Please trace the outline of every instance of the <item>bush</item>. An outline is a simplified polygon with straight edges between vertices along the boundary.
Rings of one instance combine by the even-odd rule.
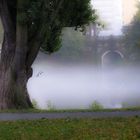
[[[53,111],[57,109],[56,108],[52,103],[50,100],[48,101],[47,102],[47,110]]]
[[[104,109],[103,105],[97,101],[94,101],[89,107],[89,109],[94,110],[100,110]]]
[[[38,105],[37,101],[34,99],[32,99],[32,103],[34,108],[36,109],[39,108]]]

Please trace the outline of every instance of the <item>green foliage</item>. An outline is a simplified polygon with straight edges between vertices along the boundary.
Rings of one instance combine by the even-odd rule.
[[[34,108],[37,109],[39,108],[38,105],[37,101],[34,99],[32,99],[32,103]]]
[[[52,111],[56,110],[56,107],[54,106],[50,100],[48,101],[47,102],[47,110]]]
[[[102,104],[101,105],[98,101],[94,101],[89,107],[89,109],[97,111],[95,110],[102,110],[104,108]]]
[[[27,24],[28,20],[28,11],[30,3],[30,0],[24,0],[26,1],[21,0],[17,0],[17,22],[20,24]]]
[[[86,25],[90,22],[95,22],[97,16],[95,15],[95,11],[91,9],[90,2],[90,0],[70,0],[72,1],[64,0],[31,0],[30,3],[30,8],[26,11],[28,11],[28,18],[29,34],[29,38],[33,38],[35,34],[39,34],[41,35],[39,40],[41,43],[41,48],[47,52],[52,53],[58,50],[61,46],[61,41],[62,31],[63,27],[75,27],[75,29],[81,28],[80,29],[80,31],[84,31],[85,25]]]
[[[64,27],[74,27],[76,31],[77,30],[84,32],[85,28],[85,26],[92,22],[94,24],[98,16],[95,14],[95,10],[92,10],[90,2],[92,1],[90,0],[16,0],[18,1],[14,0],[12,1],[8,1],[9,11],[10,11],[13,22],[16,28],[17,24],[16,21],[20,24],[27,25],[28,31],[28,42],[29,42],[28,46],[33,46],[35,41],[36,43],[37,41],[42,50],[47,51],[45,52],[52,53],[58,51],[62,45],[61,46],[62,38],[62,31]]]
[[[85,50],[87,47],[85,41],[86,43],[86,36],[85,36],[79,31],[75,31],[74,28],[64,28],[62,34],[62,46],[59,52],[56,53],[57,57],[58,55],[60,59],[63,59],[72,60],[70,61],[74,60],[74,61],[78,59],[82,60],[81,59],[81,56],[84,56],[85,52]],[[84,57],[83,59],[85,59]]]

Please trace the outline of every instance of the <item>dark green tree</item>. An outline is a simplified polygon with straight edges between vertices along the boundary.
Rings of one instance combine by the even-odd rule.
[[[60,47],[61,39],[61,34],[63,27],[75,27],[75,29],[79,29],[83,31],[85,25],[90,22],[94,22],[96,18],[93,11],[90,6],[90,0],[0,0],[0,15],[4,31],[4,36],[1,53],[0,66],[0,109],[19,108],[28,108],[33,106],[30,100],[29,95],[26,88],[26,84],[28,80],[32,75],[32,69],[31,67],[40,49],[41,48],[50,53],[57,51]]]
[[[135,63],[140,62],[140,29],[139,31],[140,27],[140,3],[138,6],[138,10],[135,16],[134,17],[134,18],[130,25],[126,26],[123,31],[124,33],[124,41],[126,54],[128,58],[129,62]]]

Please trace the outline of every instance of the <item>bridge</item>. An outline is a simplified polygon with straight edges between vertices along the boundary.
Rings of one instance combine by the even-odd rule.
[[[120,36],[114,37],[115,36],[103,37],[96,37],[98,36],[91,38],[91,42],[92,42],[90,46],[91,48],[91,50],[89,50],[94,52],[93,56],[95,60],[102,65],[117,65],[125,60],[125,51],[123,42],[121,37]]]
[[[102,67],[107,67],[118,66],[122,64],[124,57],[124,56],[121,52],[117,50],[112,50],[114,51],[110,50],[107,50],[101,57],[101,63]]]

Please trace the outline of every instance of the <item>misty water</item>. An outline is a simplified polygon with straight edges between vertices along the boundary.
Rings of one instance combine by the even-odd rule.
[[[30,95],[33,100],[37,101],[39,108],[46,109],[48,108],[48,104],[53,107],[57,109],[85,109],[89,108],[91,104],[95,101],[97,101],[105,107],[103,108],[117,108],[128,107],[139,106],[140,104],[139,99],[140,101],[140,79],[139,68],[129,67],[112,67],[108,69],[104,69],[104,68],[100,66],[96,67],[92,64],[88,63],[60,63],[53,58],[53,56],[49,56],[40,52],[33,66],[34,72],[33,77],[29,80],[27,85]]]

